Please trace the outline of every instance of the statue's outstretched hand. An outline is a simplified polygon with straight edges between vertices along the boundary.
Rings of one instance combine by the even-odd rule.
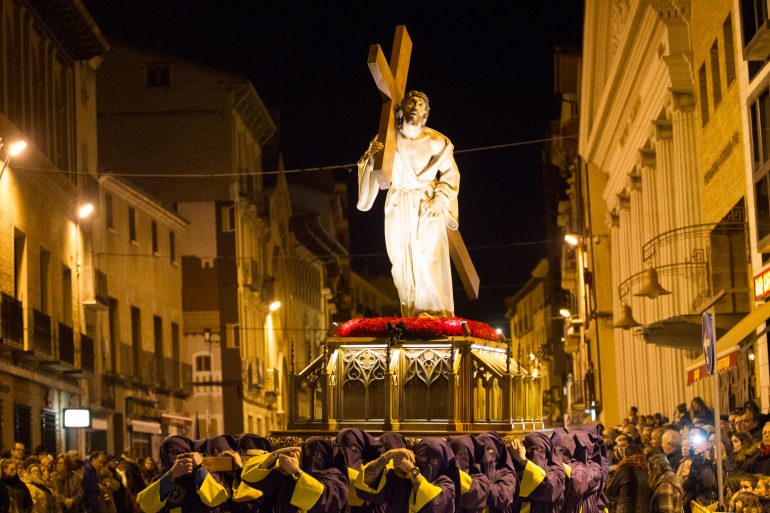
[[[381,152],[384,148],[384,144],[380,142],[375,139],[370,143],[369,147],[363,157],[363,160],[368,160],[374,157],[377,153]]]

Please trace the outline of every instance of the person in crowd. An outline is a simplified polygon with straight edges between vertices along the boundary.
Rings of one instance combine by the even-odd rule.
[[[747,467],[750,473],[755,474],[770,475],[770,421],[764,425],[762,432],[762,438],[757,447],[757,453],[752,458]]]
[[[757,451],[757,447],[753,439],[750,434],[743,432],[734,432],[730,438],[732,445],[732,461],[733,471],[737,473],[748,472],[750,463]]]
[[[137,495],[137,502],[144,513],[169,512],[180,510],[185,513],[220,512],[219,508],[228,498],[227,492],[223,486],[217,482],[203,465],[200,453],[194,451],[194,445],[191,439],[181,436],[176,435],[165,438],[160,447],[161,477]]]
[[[486,507],[490,484],[486,474],[481,471],[481,463],[485,457],[486,449],[474,436],[464,435],[450,436],[447,441],[455,456],[455,460],[460,473],[461,493],[461,498],[458,511],[465,513],[482,512]]]
[[[17,441],[11,450],[11,459],[17,463],[17,468],[22,468],[23,462],[26,457],[26,446],[24,443]]]
[[[606,487],[606,492],[611,501],[615,504],[615,513],[648,513],[652,493],[648,482],[647,469],[647,463],[640,447],[636,445],[628,445],[621,454],[622,458],[615,470],[610,475]]]
[[[138,493],[156,479],[155,475],[151,476],[146,480],[138,460],[139,459],[135,451],[132,447],[126,447],[123,451],[119,460],[119,467],[125,478],[125,492],[129,503],[136,506],[131,508],[132,513],[138,513],[139,510],[135,500]],[[150,460],[155,468],[155,474],[157,474],[157,466],[152,458],[146,458]]]
[[[694,422],[700,422],[713,425],[715,420],[713,412],[705,403],[701,397],[697,396],[691,400],[690,416]]]
[[[484,457],[480,463],[481,470],[487,477],[489,484],[489,492],[487,498],[487,512],[492,513],[510,513],[518,496],[519,481],[510,455],[501,436],[495,432],[485,432],[475,437],[485,450]]]
[[[728,418],[729,431],[732,434],[737,432],[737,422],[742,416],[744,412],[743,408],[740,408],[733,410],[729,413]]]
[[[160,477],[160,469],[157,463],[154,459],[150,457],[145,457],[140,468],[141,476],[144,483],[143,488],[147,486],[156,480]]]
[[[650,513],[683,513],[684,509],[683,503],[684,491],[681,485],[677,479],[665,455],[661,454],[655,454],[650,457],[648,461],[648,476],[649,486],[652,491],[652,495],[649,508]]]
[[[676,406],[674,417],[674,423],[672,427],[678,431],[680,431],[684,428],[688,426],[692,425],[693,422],[687,409],[686,403],[682,403]]]
[[[662,443],[662,439],[663,435],[667,430],[666,428],[662,427],[655,427],[652,432],[650,438],[650,446],[656,449],[658,452],[663,453]]]
[[[635,425],[628,425],[623,428],[623,434],[629,438],[629,444],[637,445],[641,446],[643,445],[639,431]]]
[[[639,421],[638,414],[638,409],[636,406],[632,406],[629,408],[628,417],[629,423],[633,425],[637,425]]]
[[[733,499],[733,507],[732,511],[736,513],[762,513],[763,509],[762,505],[756,494],[744,491],[739,491]]]
[[[623,455],[627,447],[634,445],[631,438],[625,435],[620,435],[615,439],[615,443],[612,455],[612,465],[609,470],[614,470],[619,462],[623,459]]]
[[[681,463],[683,457],[682,450],[682,444],[680,435],[678,431],[671,429],[664,431],[661,440],[661,448],[663,453],[667,458],[672,469],[676,471]]]
[[[606,502],[606,497],[604,494],[604,485],[606,481],[606,475],[602,466],[602,458],[600,448],[605,446],[602,444],[597,444],[595,440],[599,440],[597,436],[592,437],[591,433],[582,430],[574,431],[575,447],[574,460],[579,464],[584,466],[587,472],[588,480],[586,492],[582,495],[581,504],[579,510],[583,513],[597,513],[603,510]],[[602,502],[602,506],[598,505]]]
[[[762,423],[766,420],[766,416],[762,414],[759,406],[754,400],[749,400],[743,403],[743,411],[752,411],[755,415],[758,421],[758,422]]]
[[[84,510],[83,500],[84,496],[84,490],[82,484],[82,477],[79,473],[75,472],[72,461],[66,454],[59,454],[55,460],[55,470],[51,477],[51,482],[53,491],[62,513],[82,513]]]
[[[382,451],[382,443],[370,434],[358,428],[348,428],[340,431],[336,438],[336,442],[345,457],[347,465],[347,471],[349,490],[349,496],[348,503],[353,511],[362,513],[374,509],[371,505],[365,503],[357,494],[354,484],[363,465],[378,458]]]
[[[686,513],[690,512],[691,501],[696,500],[705,506],[715,503],[717,496],[716,473],[711,463],[707,458],[709,447],[706,431],[700,428],[693,428],[689,431],[687,442],[689,465],[682,465],[681,481],[685,494],[685,501],[684,508]]]
[[[0,461],[0,470],[2,474],[0,481],[8,491],[11,507],[11,511],[17,513],[31,513],[33,508],[32,498],[28,488],[21,480],[18,474],[18,466],[15,459],[4,459]]]
[[[126,487],[125,473],[118,470],[119,461],[112,455],[107,455],[105,463],[100,473],[100,486],[103,494],[111,491],[112,501],[114,502],[116,513],[133,513],[133,505],[135,501],[135,497],[129,497]]]
[[[22,480],[27,486],[31,495],[33,504],[33,513],[56,513],[60,510],[58,509],[55,496],[43,480],[40,463],[33,459],[27,466],[22,476]]]
[[[759,423],[760,415],[752,410],[750,409],[745,409],[743,414],[740,419],[736,423],[737,431],[749,433],[752,437],[754,441],[758,443],[762,440],[762,427]]]
[[[408,445],[405,437],[401,433],[395,432],[385,432],[377,439],[382,446],[382,452],[394,449],[406,449]]]
[[[516,439],[512,439],[509,449],[515,468],[520,479],[520,509],[524,509],[528,506],[531,513],[552,513],[561,511],[563,505],[567,479],[565,469],[561,463],[554,461],[552,444],[550,438],[543,433],[537,432],[527,433],[523,441]]]
[[[310,512],[341,512],[348,501],[347,467],[343,455],[336,445],[321,437],[310,437],[305,442],[302,448],[292,447],[276,450],[263,458],[250,460],[243,470],[240,478],[250,486],[261,491],[263,495],[263,501],[259,511],[265,513],[300,510]]]

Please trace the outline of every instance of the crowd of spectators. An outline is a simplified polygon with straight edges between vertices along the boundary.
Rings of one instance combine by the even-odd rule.
[[[672,513],[700,511],[704,509],[745,513],[770,512],[770,424],[754,402],[750,401],[718,420],[722,438],[716,440],[716,421],[713,411],[701,398],[695,397],[689,406],[682,404],[676,406],[672,420],[659,413],[652,415],[640,415],[636,407],[631,407],[622,425],[604,431],[604,440],[610,451],[612,463],[606,490],[610,503],[610,513],[629,513],[656,512]],[[717,450],[721,455],[725,504],[718,505]],[[666,500],[662,502],[656,498],[662,495],[660,486],[664,486]]]
[[[0,513],[136,513],[140,511],[136,499],[136,495],[159,477],[158,464],[151,458],[137,458],[130,448],[117,457],[101,452],[94,452],[84,459],[76,450],[54,455],[41,446],[29,453],[23,443],[17,442],[9,452],[0,455]]]

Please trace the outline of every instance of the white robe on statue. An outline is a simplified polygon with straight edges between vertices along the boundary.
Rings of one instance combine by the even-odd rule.
[[[422,129],[445,142],[442,151],[432,157],[424,169],[414,169],[402,148],[405,143],[403,136],[399,133],[390,186],[385,203],[385,232],[387,252],[392,264],[392,275],[399,294],[402,316],[413,316],[427,314],[433,316],[453,316],[454,310],[450,257],[447,229],[458,229],[458,215],[457,198],[460,180],[459,171],[453,157],[453,145],[445,136],[428,128]],[[373,167],[373,160],[365,157],[358,162],[359,194],[357,209],[367,212],[372,206],[379,190]],[[443,215],[436,217],[422,215],[421,203],[435,197],[443,205]]]

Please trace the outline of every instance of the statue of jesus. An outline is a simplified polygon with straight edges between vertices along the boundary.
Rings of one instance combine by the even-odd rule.
[[[392,275],[399,294],[402,316],[449,317],[454,315],[451,268],[447,230],[458,230],[458,210],[457,201],[460,179],[458,168],[453,157],[453,146],[447,137],[425,126],[429,112],[429,101],[427,95],[418,91],[410,91],[404,97],[396,112],[398,126],[395,158],[393,162],[391,181],[385,202],[385,232],[387,252],[392,265]],[[374,203],[379,187],[373,168],[373,157],[384,148],[375,138],[358,163],[359,200],[356,207],[362,211],[368,211]]]

